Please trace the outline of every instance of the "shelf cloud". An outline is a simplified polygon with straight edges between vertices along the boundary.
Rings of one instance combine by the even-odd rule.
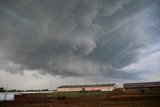
[[[153,67],[159,69],[160,64],[155,57],[159,57],[159,51],[160,47],[159,42],[160,42],[158,30],[160,27],[158,18],[160,18],[158,13],[160,9],[158,5],[160,1],[154,0],[82,0],[13,0],[1,0],[0,3],[0,68],[8,72],[22,74],[24,70],[35,70],[42,74],[48,74],[53,76],[72,77],[84,77],[90,75],[104,75],[111,78],[130,79],[139,79],[144,77],[140,76],[145,72],[136,72],[142,69],[141,68],[140,63],[148,57],[154,62],[156,59],[157,63]],[[151,55],[157,53],[153,60]],[[156,47],[154,51],[149,51],[150,49]],[[37,74],[32,76],[37,78]]]

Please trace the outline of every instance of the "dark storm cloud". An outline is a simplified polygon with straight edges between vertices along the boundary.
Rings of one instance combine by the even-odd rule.
[[[144,46],[148,43],[148,39],[143,32],[143,31],[139,26],[139,17],[143,16],[145,10],[153,6],[157,2],[153,0],[111,0],[42,0],[3,0],[0,4],[0,50],[1,68],[6,69],[3,65],[7,65],[7,69],[7,71],[15,73],[20,72],[24,70],[38,70],[42,73],[48,73],[52,75],[71,76],[100,75],[105,74],[111,77],[115,75],[118,79],[118,76],[121,77],[120,72],[112,75],[113,69],[121,68],[135,61],[138,53],[138,49]],[[129,77],[132,75],[129,74],[125,77]]]

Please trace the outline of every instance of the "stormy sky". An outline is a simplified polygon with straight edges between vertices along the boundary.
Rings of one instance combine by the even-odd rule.
[[[125,82],[144,81],[160,81],[160,6],[160,2],[157,0],[1,0],[0,3],[0,86],[4,86],[5,84],[9,84],[10,88],[27,89],[48,88],[50,82],[52,82],[53,88],[65,84],[83,84],[90,83],[113,82],[121,83]]]

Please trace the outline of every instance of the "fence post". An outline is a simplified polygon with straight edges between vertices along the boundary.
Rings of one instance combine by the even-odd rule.
[[[132,99],[132,107],[134,107],[134,101]]]

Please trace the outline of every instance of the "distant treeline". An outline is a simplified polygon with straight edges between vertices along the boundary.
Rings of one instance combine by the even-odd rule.
[[[12,89],[8,89],[7,92],[31,92],[44,91],[49,91],[48,89],[44,89],[38,90],[40,89],[36,90],[32,90],[34,89],[28,90],[22,90]],[[2,87],[0,87],[0,92],[5,92],[6,90]]]
[[[4,88],[2,87],[0,87],[0,92],[5,92]]]

